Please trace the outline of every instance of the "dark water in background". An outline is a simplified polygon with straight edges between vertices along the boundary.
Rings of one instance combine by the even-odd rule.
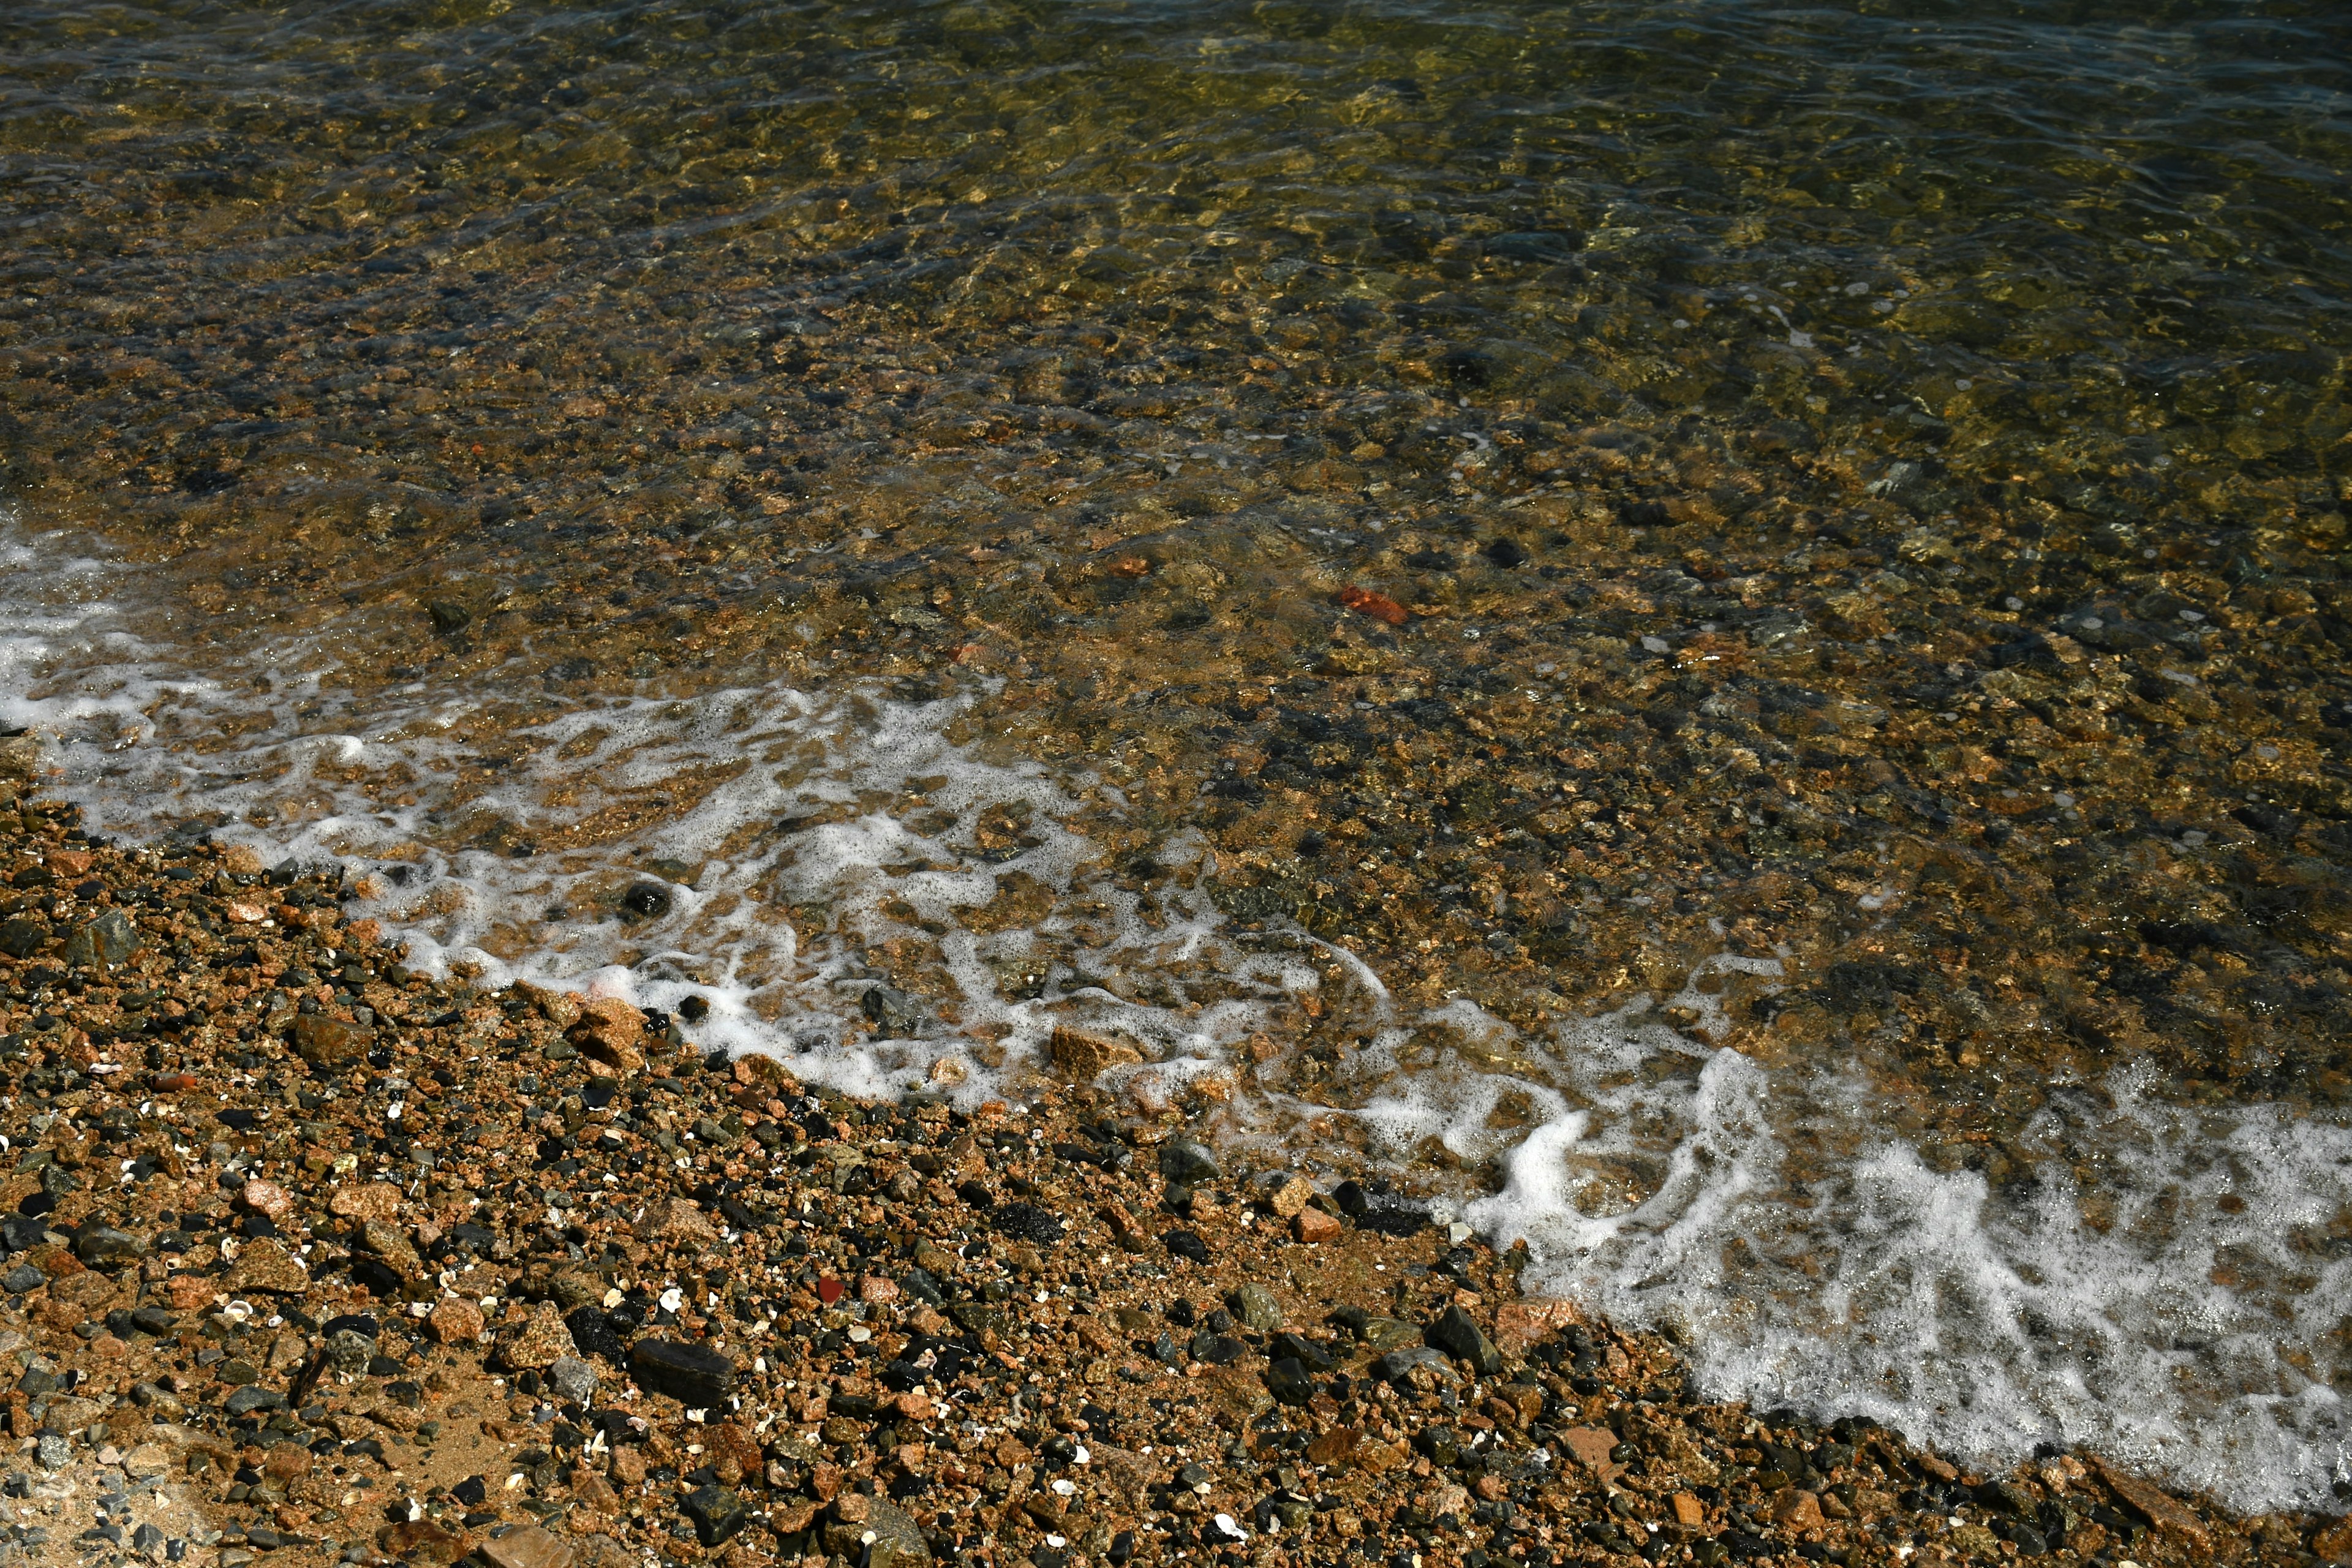
[[[1056,1017],[1119,1029],[1158,1060],[1129,1089],[1198,1104],[1236,1141],[1302,1136],[1331,1162],[1402,1157],[1496,1234],[1535,1241],[1540,1275],[1633,1319],[1683,1321],[1715,1391],[1878,1415],[1986,1456],[2081,1441],[2253,1507],[2323,1501],[2344,1471],[2347,1268],[2344,650],[2351,25],[2313,5],[70,5],[26,2],[0,21],[0,469],[13,501],[4,695],[107,828],[196,828],[373,861],[371,903],[436,962],[720,995],[712,1039],[796,1051],[846,1083],[1013,1092]],[[1398,630],[1339,603],[1359,583],[1412,608]],[[857,1002],[881,978],[912,996],[905,1014]]]

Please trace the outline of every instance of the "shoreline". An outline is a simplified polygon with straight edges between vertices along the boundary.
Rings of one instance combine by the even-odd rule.
[[[1482,1568],[1575,1562],[1843,1562],[2303,1563],[2352,1559],[2352,1524],[2315,1515],[2227,1516],[2080,1457],[2050,1456],[2006,1476],[1976,1475],[1864,1423],[1809,1424],[1691,1399],[1671,1344],[1517,1295],[1513,1261],[1357,1185],[1228,1169],[1187,1139],[1181,1108],[1148,1118],[1083,1085],[1044,1091],[1028,1106],[866,1105],[801,1085],[768,1058],[701,1058],[672,1019],[521,985],[493,994],[408,973],[369,921],[345,922],[340,867],[289,874],[197,839],[132,848],[82,840],[71,810],[0,789],[0,837],[11,877],[0,928],[0,1127],[12,1154],[1,1331],[26,1370],[7,1401],[24,1502],[0,1554],[90,1548],[163,1561],[453,1562],[477,1552],[498,1568],[840,1559],[849,1568],[953,1562],[1036,1568],[1167,1561]]]

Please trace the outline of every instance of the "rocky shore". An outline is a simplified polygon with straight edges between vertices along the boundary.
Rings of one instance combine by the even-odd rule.
[[[342,867],[274,866],[192,836],[142,848],[89,840],[68,806],[13,795],[0,805],[0,1133],[5,1133],[0,1349],[11,1356],[0,1563],[341,1563],[552,1568],[777,1561],[833,1568],[1074,1568],[1163,1562],[1494,1568],[1577,1563],[2305,1563],[2352,1559],[2352,1527],[2316,1516],[2229,1517],[2079,1455],[2050,1454],[2009,1475],[1979,1475],[1869,1425],[1707,1404],[1685,1385],[1675,1348],[1518,1292],[1516,1262],[1381,1186],[1248,1168],[1193,1140],[1182,1104],[1150,1117],[1084,1084],[1037,1084],[1027,1102],[859,1104],[801,1084],[777,1061],[704,1057],[691,1018],[645,1015],[621,999],[473,987],[411,973],[370,921],[346,921]],[[1072,1036],[1056,1054],[1083,1071],[1089,1042]]]

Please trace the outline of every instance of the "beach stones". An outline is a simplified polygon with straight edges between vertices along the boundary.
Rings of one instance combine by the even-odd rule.
[[[113,966],[123,963],[142,949],[142,942],[134,924],[121,910],[110,910],[75,930],[66,940],[61,955],[68,963],[92,966]]]
[[[629,1371],[638,1384],[649,1392],[667,1395],[693,1409],[721,1405],[733,1388],[737,1371],[733,1362],[722,1353],[704,1347],[661,1340],[647,1340],[631,1348]]]

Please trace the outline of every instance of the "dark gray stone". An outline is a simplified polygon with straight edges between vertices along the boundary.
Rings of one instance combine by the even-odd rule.
[[[73,931],[65,942],[62,956],[68,963],[112,966],[124,962],[142,948],[142,939],[130,919],[119,910],[109,910]]]
[[[255,1384],[248,1384],[236,1389],[224,1403],[224,1408],[230,1415],[242,1415],[263,1410],[283,1409],[286,1403],[284,1394]]]
[[[85,1264],[103,1268],[118,1268],[143,1258],[147,1250],[145,1242],[134,1235],[116,1228],[100,1226],[84,1231],[76,1242],[76,1254]]]
[[[1176,1141],[1160,1149],[1158,1163],[1160,1173],[1168,1182],[1194,1185],[1219,1178],[1223,1173],[1213,1153],[1202,1144],[1189,1141]]]
[[[750,1506],[732,1489],[714,1485],[705,1485],[687,1493],[679,1505],[693,1523],[698,1542],[706,1548],[719,1545],[740,1533],[750,1520]]]
[[[1459,1305],[1449,1306],[1423,1332],[1427,1343],[1469,1364],[1475,1373],[1490,1377],[1503,1369],[1503,1359],[1500,1351]]]
[[[702,1347],[665,1341],[644,1341],[635,1346],[630,1352],[630,1370],[638,1384],[648,1392],[670,1396],[689,1408],[709,1408],[723,1405],[735,1384],[736,1367],[727,1356]]]

